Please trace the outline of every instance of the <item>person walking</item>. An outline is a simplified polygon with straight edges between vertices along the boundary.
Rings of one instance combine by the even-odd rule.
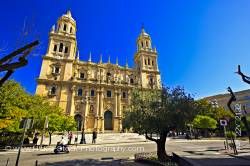
[[[97,133],[96,129],[94,129],[92,135],[92,144],[95,144],[96,142],[97,137]]]

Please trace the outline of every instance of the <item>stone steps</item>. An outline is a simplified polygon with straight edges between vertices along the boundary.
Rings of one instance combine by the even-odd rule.
[[[139,135],[136,133],[100,133],[102,134],[97,134],[97,138],[96,142],[99,144],[111,143],[115,143],[132,142],[139,142],[146,141],[145,136],[141,135]],[[65,135],[52,135],[52,144],[56,144],[57,142],[61,140],[62,136],[64,137],[64,139],[68,140],[68,136],[66,133]],[[81,137],[81,132],[79,132],[77,133],[79,134],[73,133],[73,137],[71,143],[72,144],[74,144],[75,138],[78,134],[78,140],[77,143],[80,143]],[[92,134],[85,134],[85,139],[87,144],[88,144],[92,143]],[[43,144],[47,144],[49,143],[49,139],[50,138],[46,137],[43,142]],[[39,137],[38,144],[40,140],[40,138]]]

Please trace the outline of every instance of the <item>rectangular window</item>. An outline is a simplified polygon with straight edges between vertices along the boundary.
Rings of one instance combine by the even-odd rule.
[[[61,73],[60,72],[60,67],[55,67],[54,69],[54,73],[57,74]]]
[[[65,47],[65,53],[68,53],[68,47]]]
[[[93,90],[91,90],[91,95],[92,97],[95,96],[95,91]]]
[[[57,45],[55,43],[54,47],[53,51],[54,50],[55,53],[57,50]]]
[[[80,87],[77,92],[78,97],[79,96],[82,96],[83,95],[83,91]]]
[[[84,79],[84,73],[80,73],[80,78],[83,79]]]
[[[126,98],[127,97],[126,92],[123,92],[122,95],[123,98]]]
[[[112,97],[112,93],[109,89],[107,92],[107,97]]]

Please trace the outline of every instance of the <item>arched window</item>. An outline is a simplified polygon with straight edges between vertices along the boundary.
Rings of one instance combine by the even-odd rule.
[[[148,47],[148,41],[146,41],[146,47]]]
[[[68,47],[65,47],[65,51],[63,52],[68,53]]]
[[[132,77],[130,80],[130,84],[134,84],[134,79]]]
[[[154,60],[152,60],[152,66],[154,66]]]
[[[150,59],[148,57],[148,65],[150,65]]]
[[[50,95],[55,95],[56,93],[56,87],[54,86],[52,86],[50,90]]]
[[[59,52],[62,52],[63,50],[63,43],[60,43],[59,50]]]
[[[57,45],[55,43],[53,51],[56,52],[57,50]]]
[[[65,32],[67,29],[67,25],[65,23],[63,29]]]
[[[143,40],[141,43],[141,47],[143,47]]]
[[[83,92],[82,88],[79,88],[77,92],[77,96],[82,96]]]
[[[59,74],[60,72],[60,67],[58,66],[54,66],[53,69],[52,73],[55,74]]]
[[[147,60],[145,58],[145,65],[147,65]]]
[[[72,27],[70,27],[70,33],[72,33]]]

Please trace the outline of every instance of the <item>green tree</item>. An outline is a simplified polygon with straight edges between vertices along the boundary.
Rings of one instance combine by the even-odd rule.
[[[54,132],[58,131],[62,131],[62,127],[64,122],[64,117],[58,114],[52,113],[54,114],[50,114],[48,117],[48,125],[49,141],[49,145],[51,145],[52,135]]]
[[[192,125],[193,123],[194,128],[202,129],[205,131],[205,135],[207,138],[208,134],[208,129],[215,129],[217,126],[217,121],[214,119],[208,116],[198,115],[194,118]]]
[[[64,115],[63,114],[63,110],[58,106],[54,104],[49,103],[49,102],[46,98],[39,96],[35,95],[30,98],[29,108],[28,110],[29,114],[28,116],[33,118],[35,123],[34,124],[33,128],[37,130],[42,130],[44,129],[44,125],[46,117],[46,116],[55,115],[55,114],[61,116],[66,116]]]
[[[125,112],[123,123],[125,123],[128,128],[132,128],[136,132],[140,134],[145,134],[146,138],[157,143],[157,156],[160,161],[165,161],[169,158],[166,154],[165,145],[168,132],[172,130],[184,129],[187,123],[190,123],[195,115],[194,108],[194,101],[190,94],[186,94],[183,88],[178,87],[171,89],[163,87],[162,90],[147,90],[149,91],[141,90],[134,90],[132,93],[131,106],[129,110]],[[156,133],[159,137],[159,138],[151,136]]]
[[[26,116],[27,115],[28,103],[30,95],[26,93],[22,87],[17,83],[14,81],[10,80],[5,83],[1,88],[0,86],[0,130],[5,131],[11,131],[16,132],[14,131],[19,131],[19,122],[21,118]]]
[[[204,99],[199,100],[195,101],[195,108],[197,111],[199,115],[209,116],[210,117],[217,120],[218,122],[221,119],[228,118],[232,118],[233,116],[231,112],[227,110],[222,107],[218,106],[219,107],[213,107],[211,103],[210,103],[206,100]]]
[[[63,123],[61,127],[62,127],[62,131],[67,131],[67,132],[71,131],[75,131],[76,130],[76,126],[77,126],[76,122],[72,116],[64,116],[62,122],[63,120]]]

